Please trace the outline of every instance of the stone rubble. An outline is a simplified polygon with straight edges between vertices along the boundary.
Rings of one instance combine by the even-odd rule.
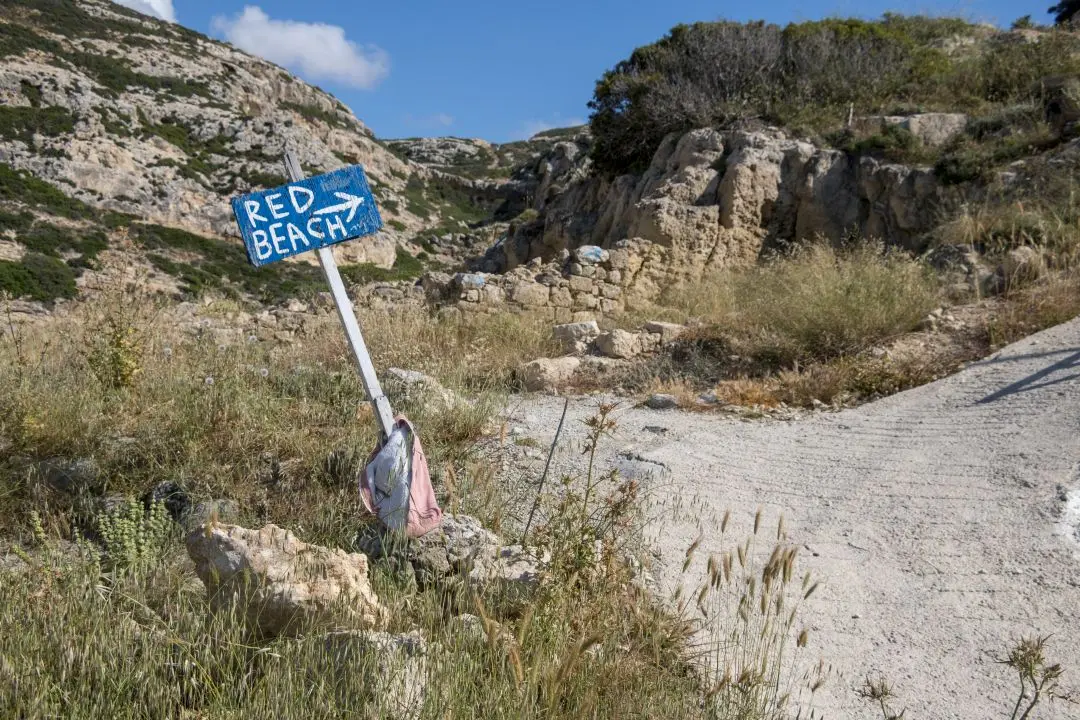
[[[445,515],[440,526],[421,537],[405,542],[384,532],[379,526],[370,526],[364,529],[357,538],[357,546],[373,560],[392,556],[404,558],[413,569],[419,586],[424,587],[441,578],[456,576],[489,590],[501,588],[523,590],[532,589],[537,584],[543,562],[519,545],[505,545],[499,536],[483,527],[475,517],[460,515]]]

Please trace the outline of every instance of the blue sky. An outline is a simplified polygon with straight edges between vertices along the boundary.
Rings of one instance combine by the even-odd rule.
[[[1030,13],[1037,22],[1048,22],[1050,0],[980,0],[928,2],[829,0],[784,0],[754,3],[693,0],[550,0],[544,2],[393,0],[382,3],[306,0],[121,0],[122,4],[165,17],[277,62],[343,100],[380,137],[451,135],[501,142],[524,138],[540,130],[585,121],[595,80],[634,48],[662,37],[674,24],[723,18],[784,23],[833,16],[879,17],[885,11],[959,16],[1006,26],[1015,18]]]

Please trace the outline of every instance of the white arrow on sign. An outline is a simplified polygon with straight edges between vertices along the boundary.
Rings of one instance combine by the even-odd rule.
[[[315,211],[314,214],[318,215],[322,215],[341,212],[348,210],[349,212],[345,222],[352,222],[355,216],[357,208],[364,203],[364,198],[347,193],[341,192],[335,192],[334,195],[345,202],[339,204],[323,208]]]

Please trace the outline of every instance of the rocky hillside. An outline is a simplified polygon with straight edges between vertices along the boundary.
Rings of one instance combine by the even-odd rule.
[[[163,23],[102,0],[3,0],[0,4],[0,290],[45,300],[74,294],[76,286],[91,287],[114,276],[118,265],[160,289],[190,293],[215,286],[267,300],[292,293],[317,278],[303,263],[253,274],[245,265],[227,200],[232,195],[285,182],[280,158],[285,147],[293,149],[308,173],[324,172],[345,164],[362,163],[368,172],[387,227],[375,238],[339,247],[347,275],[358,281],[417,273],[427,258],[417,260],[426,231],[459,232],[488,217],[500,200],[497,187],[429,169],[391,152],[340,101],[273,65],[175,24]],[[460,247],[434,254],[453,262]],[[396,264],[396,271],[375,272]]]
[[[479,139],[468,139],[452,137],[412,138],[386,141],[386,146],[401,158],[452,174],[467,178],[496,181],[509,179],[513,173],[539,156],[549,152],[560,142],[573,139],[588,133],[585,126],[545,130],[526,140],[495,144]]]
[[[1080,36],[1066,29],[1032,28],[1006,31],[958,20],[886,15],[881,21],[837,20],[780,27],[719,22],[682,27],[619,64],[598,83],[590,133],[561,139],[515,172],[507,196],[519,202],[509,231],[473,268],[484,273],[502,273],[537,262],[559,261],[581,246],[599,246],[622,258],[619,274],[623,295],[651,301],[671,285],[700,278],[706,271],[751,264],[764,256],[806,241],[871,239],[918,254],[947,245],[963,245],[995,264],[1009,250],[1053,245],[1054,228],[1076,216],[1068,179],[1075,177],[1080,153]],[[752,64],[738,64],[757,53],[767,61],[768,83]],[[700,67],[731,66],[731,75],[710,77]],[[806,95],[803,101],[791,104],[783,88]],[[846,60],[864,53],[862,66]]]

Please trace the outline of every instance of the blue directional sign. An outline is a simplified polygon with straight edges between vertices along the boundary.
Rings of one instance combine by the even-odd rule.
[[[362,167],[355,165],[272,189],[240,196],[232,200],[233,211],[245,244],[249,261],[257,267],[315,249],[377,232],[383,224]]]

